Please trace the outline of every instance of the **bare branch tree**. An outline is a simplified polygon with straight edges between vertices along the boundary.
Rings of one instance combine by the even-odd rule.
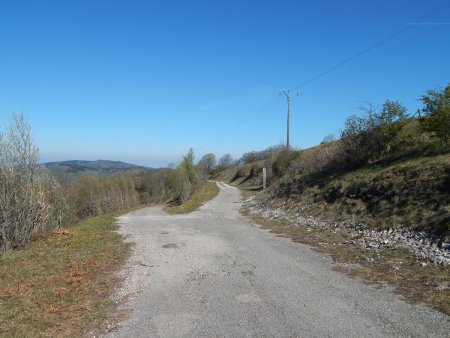
[[[34,144],[31,134],[29,125],[24,116],[13,114],[10,120],[10,126],[6,133],[0,132],[0,251],[4,251],[23,247],[35,231],[42,230],[47,230],[61,224],[65,209],[65,200],[59,185],[44,168],[38,164],[39,157],[37,148]]]

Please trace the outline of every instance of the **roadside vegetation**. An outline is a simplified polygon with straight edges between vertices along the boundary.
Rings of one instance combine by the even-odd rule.
[[[45,168],[38,166],[38,149],[33,145],[30,129],[23,116],[13,115],[8,129],[0,131],[0,253],[10,250],[24,247],[33,233],[50,231],[62,224],[67,206],[61,187]]]
[[[31,129],[23,115],[12,115],[9,127],[4,130],[0,128],[0,336],[9,337],[79,337],[102,329],[103,321],[114,306],[109,298],[119,282],[114,273],[126,259],[130,248],[115,231],[114,219],[118,215],[151,203],[168,203],[170,213],[190,212],[218,193],[216,183],[206,181],[215,166],[214,154],[206,154],[195,166],[193,149],[186,154],[176,169],[144,170],[112,175],[82,175],[77,179],[69,179],[63,175],[54,176],[50,170],[39,163],[39,154],[31,135]]]
[[[213,198],[218,194],[219,190],[218,186],[213,182],[207,181],[216,165],[215,154],[208,154],[204,155],[197,165],[194,165],[194,156],[193,149],[190,149],[173,173],[172,184],[178,193],[168,201],[168,205],[164,210],[170,214],[180,214],[192,212],[209,200]]]
[[[195,164],[195,158],[193,149],[190,149],[186,155],[184,155],[178,166],[173,169],[169,168],[163,168],[156,171],[148,172],[142,172],[134,177],[135,181],[135,186],[141,202],[147,204],[152,203],[165,204],[169,207],[175,207],[184,204],[201,190],[200,194],[204,194],[204,191],[211,190],[211,185],[207,185],[207,181],[213,171],[216,167],[216,162],[215,155],[210,153],[205,155]]]
[[[109,310],[113,305],[109,297],[119,282],[113,273],[123,262],[129,251],[129,244],[125,244],[120,235],[115,232],[114,220],[118,213],[111,213],[90,218],[66,229],[60,229],[46,236],[34,236],[26,249],[7,252],[0,256],[0,337],[78,337],[85,336],[89,330],[101,329],[101,320],[106,318]]]
[[[196,210],[208,201],[214,198],[219,192],[219,188],[215,182],[206,182],[199,187],[185,202],[179,205],[169,206],[164,210],[170,214],[182,214],[189,213]]]
[[[187,200],[191,201],[179,210],[189,210],[216,193],[212,184],[207,184],[207,180],[216,166],[214,154],[207,154],[194,165],[194,153],[192,149],[184,156],[180,164],[174,169],[166,168],[114,175],[85,175],[73,180],[59,174],[57,179],[47,167],[39,164],[39,154],[31,135],[31,129],[23,115],[12,115],[9,127],[4,131],[0,128],[0,254],[12,250],[25,248],[32,236],[49,234],[57,229],[68,227],[84,219],[104,214],[128,209],[142,204],[163,203],[175,207],[183,205]]]
[[[239,165],[224,170],[216,176],[240,187],[257,190],[262,188],[262,166],[267,167],[268,193],[257,197],[262,201],[284,200],[288,209],[301,209],[302,213],[326,218],[332,221],[350,220],[364,222],[374,229],[403,227],[426,231],[441,237],[443,241],[450,240],[450,94],[450,85],[441,91],[430,91],[422,97],[423,107],[415,116],[409,114],[399,102],[387,100],[380,108],[370,105],[362,108],[362,114],[348,117],[339,139],[329,136],[319,146],[304,150],[294,150],[279,146],[260,152],[246,153],[239,161]]]
[[[441,92],[431,91],[422,98],[424,106],[419,117],[412,117],[407,114],[406,109],[397,102],[386,101],[379,111],[370,106],[365,108],[362,116],[352,116],[347,119],[339,140],[335,142],[323,144],[309,153],[295,152],[289,154],[281,152],[272,163],[272,175],[276,180],[270,189],[270,194],[277,198],[285,198],[302,204],[305,212],[324,215],[337,221],[351,217],[364,222],[375,228],[408,227],[415,229],[428,231],[443,237],[448,236],[450,228],[450,147],[448,135],[440,127],[450,122],[450,86]]]

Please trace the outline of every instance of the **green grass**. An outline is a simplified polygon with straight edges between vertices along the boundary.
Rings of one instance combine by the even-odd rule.
[[[450,266],[437,266],[430,264],[423,268],[410,251],[402,248],[387,248],[377,252],[365,249],[357,244],[357,238],[351,236],[344,231],[330,227],[319,228],[302,226],[293,226],[284,220],[268,220],[258,215],[251,215],[244,207],[241,211],[244,215],[250,216],[254,222],[280,236],[291,238],[295,242],[307,244],[317,251],[330,254],[334,262],[356,264],[356,268],[348,268],[337,265],[336,270],[377,285],[391,285],[395,287],[395,291],[411,303],[425,303],[450,316],[450,289],[439,290],[439,286],[446,285],[450,282]]]
[[[341,176],[331,180],[313,197],[315,201],[324,201],[327,191],[338,190],[342,196],[332,203],[326,203],[326,209],[332,214],[336,214],[342,218],[356,213],[362,220],[384,228],[392,227],[396,225],[417,226],[422,230],[434,230],[445,233],[448,229],[446,224],[450,209],[450,196],[448,192],[450,167],[450,154],[437,156],[417,159],[411,159],[384,166],[373,165]]]
[[[350,220],[363,222],[374,228],[387,228],[406,227],[411,229],[434,232],[450,240],[450,152],[448,148],[435,150],[431,144],[406,149],[401,153],[392,154],[376,162],[370,163],[363,167],[347,171],[334,170],[324,171],[311,171],[317,161],[326,154],[333,154],[337,146],[336,141],[296,152],[297,158],[301,158],[303,164],[290,163],[293,167],[278,179],[269,176],[267,199],[277,199],[289,209],[300,209],[304,213],[325,218],[330,221],[345,221]],[[246,196],[251,196],[251,190],[261,190],[262,180],[261,170],[250,176],[250,168],[255,167],[262,168],[264,160],[253,163],[227,168],[221,172],[217,173],[214,179],[224,181],[241,189]]]
[[[205,203],[215,197],[219,193],[219,189],[216,183],[208,181],[203,184],[195,191],[193,195],[188,198],[185,202],[180,205],[167,207],[165,211],[170,214],[184,214],[189,213],[196,210]]]
[[[114,273],[123,263],[129,252],[129,245],[124,243],[121,236],[115,232],[114,218],[120,213],[114,213],[88,219],[65,230],[59,230],[48,236],[34,239],[26,249],[8,252],[0,256],[0,337],[82,337],[90,330],[100,329],[102,321],[106,318],[110,309],[114,306],[109,297],[119,281]]]
[[[301,209],[302,213],[321,217],[333,222],[349,220],[364,222],[374,228],[383,228],[408,227],[416,230],[433,231],[444,236],[450,236],[450,158],[450,153],[426,156],[405,157],[398,160],[380,162],[369,164],[361,168],[346,172],[317,172],[310,174],[294,173],[285,175],[281,180],[273,182],[269,189],[269,193],[266,198],[278,200],[289,209]]]

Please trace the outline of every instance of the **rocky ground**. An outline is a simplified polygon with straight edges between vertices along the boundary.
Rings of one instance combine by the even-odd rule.
[[[300,208],[290,211],[285,202],[278,200],[262,201],[255,198],[250,198],[243,203],[251,214],[258,214],[267,219],[272,220],[285,220],[293,225],[304,226],[312,229],[315,227],[333,227],[349,233],[351,239],[346,244],[350,245],[355,244],[359,245],[369,250],[380,250],[384,248],[394,246],[406,248],[413,252],[420,261],[423,267],[429,264],[446,265],[450,264],[450,242],[442,242],[440,238],[424,232],[413,231],[405,228],[401,228],[385,230],[378,230],[370,229],[366,224],[352,221],[340,222],[330,222],[319,218],[304,214]]]

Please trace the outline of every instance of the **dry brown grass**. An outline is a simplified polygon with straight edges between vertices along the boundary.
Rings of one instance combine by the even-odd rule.
[[[121,236],[114,231],[114,217],[118,214],[109,214],[88,219],[68,229],[59,230],[46,237],[35,238],[26,249],[7,253],[0,257],[0,337],[81,337],[91,330],[101,329],[103,321],[107,316],[110,309],[114,306],[109,297],[119,282],[114,272],[123,262],[129,251],[129,245],[123,243]]]

